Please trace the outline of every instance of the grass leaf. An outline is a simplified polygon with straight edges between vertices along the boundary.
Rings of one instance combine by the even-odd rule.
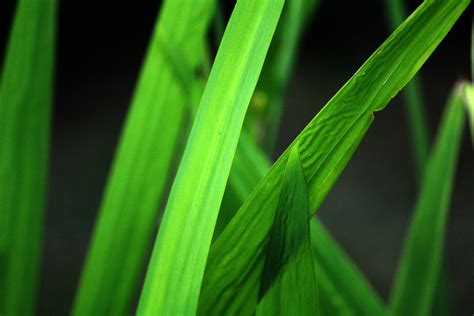
[[[390,310],[393,315],[428,315],[430,310],[437,283],[438,276],[441,265],[443,241],[447,216],[454,178],[456,163],[462,138],[465,117],[460,88],[458,86],[449,101],[441,123],[436,141],[429,158],[420,193],[410,226],[391,297]]]
[[[242,203],[240,196],[247,197],[250,193],[242,194],[246,179],[258,173],[257,169],[264,170],[268,169],[265,154],[251,149],[251,142],[262,143],[268,154],[272,152],[280,119],[285,91],[291,76],[291,70],[296,58],[298,42],[302,35],[304,26],[318,7],[319,0],[295,0],[286,2],[267,56],[244,123],[244,127],[238,147],[232,167],[235,172],[231,171],[214,233],[213,239],[217,238],[238,210]],[[264,131],[263,140],[259,134]]]
[[[22,0],[18,2],[5,58],[0,95],[0,315],[30,315],[36,312],[36,299],[41,248],[46,191],[48,157],[53,93],[54,53],[56,26],[56,0]]]
[[[169,0],[164,2],[153,33],[122,134],[109,177],[73,308],[73,315],[123,315],[129,312],[131,300],[137,288],[139,276],[143,268],[157,218],[160,202],[181,128],[185,109],[192,100],[189,96],[189,91],[188,75],[179,69],[170,55],[176,56],[187,67],[186,71],[196,72],[203,64],[206,33],[214,10],[214,0]]]
[[[465,102],[467,109],[470,126],[471,136],[471,140],[474,145],[474,85],[471,83],[466,83],[464,87],[464,92]]]
[[[213,240],[215,240],[225,228],[240,207],[258,183],[268,171],[271,165],[268,159],[263,152],[257,149],[248,132],[243,130],[240,136],[224,195],[214,233]]]
[[[161,315],[188,315],[196,312],[200,286],[215,224],[246,110],[258,78],[283,5],[283,0],[264,0],[260,1],[246,0],[238,0],[225,32],[198,110],[179,169],[172,188],[150,262],[137,314],[142,315],[156,314]]]
[[[319,283],[319,291],[321,315],[381,315],[385,311],[382,301],[367,282],[362,274],[347,256],[318,220],[314,219],[311,224],[311,239],[314,254],[316,258]],[[263,153],[252,143],[246,134],[242,133],[237,149],[223,202],[222,208],[233,208],[237,205],[241,205],[264,176],[270,168],[270,163]],[[221,214],[229,214],[221,209]]]
[[[298,44],[303,34],[303,31],[305,26],[319,6],[319,0],[293,0],[291,1],[286,1],[285,6],[267,57],[265,61],[261,76],[256,89],[249,116],[252,117],[252,112],[256,112],[254,116],[256,121],[253,126],[255,137],[259,137],[258,133],[263,129],[263,137],[260,141],[267,155],[272,155],[280,122],[286,88],[291,78],[293,68],[298,52]]]
[[[267,249],[260,289],[261,301],[257,308],[257,315],[319,315],[318,290],[314,258],[312,251],[309,227],[308,213],[309,201],[308,192],[298,152],[298,147],[294,146],[289,156],[282,183],[275,217]]]
[[[352,155],[373,119],[373,112],[382,110],[390,100],[414,75],[449,30],[468,4],[469,0],[459,1],[426,1],[398,28],[318,114],[294,141],[300,143],[300,155],[309,189],[311,215],[318,208]],[[265,244],[267,242],[277,203],[277,187],[281,181],[291,145],[275,164],[267,175],[259,184],[224,231],[214,243],[209,254],[200,300],[200,310],[202,314],[222,314],[233,302],[256,304],[257,293],[255,284],[260,278],[263,266]]]

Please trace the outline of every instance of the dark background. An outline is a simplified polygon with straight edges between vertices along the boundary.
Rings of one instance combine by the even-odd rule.
[[[64,315],[68,313],[114,150],[155,18],[159,9],[159,1],[138,1],[132,2],[88,1],[62,1],[59,14],[58,54],[49,192],[40,291],[39,311],[41,315]],[[375,121],[353,158],[319,211],[319,215],[382,296],[387,299],[407,226],[417,194],[417,188],[413,173],[409,139],[401,100],[396,97],[385,110],[377,113]],[[322,4],[302,41],[294,75],[290,85],[275,157],[281,152],[318,111],[383,41],[388,35],[382,1],[326,1]],[[473,152],[465,132],[449,218],[445,250],[445,263],[452,315],[471,315],[474,311],[474,190]],[[431,134],[435,132],[446,99],[456,79],[469,77],[470,9],[468,9],[421,70]],[[14,1],[0,1],[0,52],[3,53],[14,8]],[[411,10],[421,1],[409,1]]]

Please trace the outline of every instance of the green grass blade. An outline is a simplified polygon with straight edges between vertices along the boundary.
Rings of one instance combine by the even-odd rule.
[[[257,149],[249,134],[244,130],[241,134],[229,177],[215,229],[213,239],[214,241],[219,236],[231,220],[240,207],[258,183],[268,171],[271,165],[268,159],[263,152]]]
[[[33,315],[36,311],[36,297],[38,281],[46,191],[48,157],[53,89],[56,23],[56,0],[22,0],[18,2],[8,45],[4,65],[0,98],[0,315]]]
[[[316,265],[320,282],[320,293],[322,309],[322,314],[329,315],[383,315],[385,309],[382,301],[350,259],[336,242],[332,238],[320,222],[315,219],[311,221],[311,238],[314,254],[316,258]]]
[[[264,0],[260,1],[246,0],[238,0],[225,32],[198,110],[179,169],[172,188],[150,262],[137,314],[142,315],[183,315],[194,314],[196,310],[202,278],[216,220],[246,111],[260,72],[283,5],[283,0]]]
[[[404,99],[404,103],[406,118],[408,122],[408,127],[410,132],[411,148],[416,178],[416,182],[419,183],[422,181],[422,176],[427,162],[430,145],[427,117],[422,98],[421,80],[418,74],[409,82],[402,92]],[[394,29],[401,24],[407,15],[404,0],[387,0],[386,4],[390,27]],[[448,315],[448,299],[446,291],[443,286],[446,282],[445,278],[445,273],[441,270],[439,275],[437,299],[433,307],[433,311],[440,315]]]
[[[474,77],[474,19],[471,26],[471,82],[466,84],[465,85],[464,98],[465,96],[465,103],[468,109],[469,121],[470,125],[471,137],[472,144],[474,145],[474,83],[473,85]]]
[[[411,137],[411,143],[415,170],[417,175],[416,179],[421,179],[427,159],[430,145],[429,136],[428,125],[425,112],[425,107],[423,103],[422,96],[421,81],[417,75],[406,85],[402,92],[402,95],[404,99],[404,105]],[[395,30],[404,21],[407,15],[404,0],[386,0],[387,15],[391,30]]]
[[[428,315],[430,311],[441,265],[443,241],[447,216],[454,178],[456,163],[459,151],[464,123],[464,112],[460,86],[450,98],[440,126],[437,138],[429,159],[421,190],[410,226],[391,297],[390,310],[393,315]]]
[[[466,104],[470,126],[471,142],[472,140],[473,146],[474,144],[474,85],[471,83],[467,84],[465,84],[464,89],[465,104]]]
[[[231,171],[229,180],[223,200],[223,204],[220,211],[213,238],[217,238],[233,217],[242,203],[238,197],[242,191],[241,184],[244,179],[238,178],[246,174],[251,177],[258,167],[267,160],[263,153],[247,150],[252,146],[251,141],[262,144],[268,154],[272,152],[280,119],[285,91],[291,74],[291,70],[296,56],[298,43],[306,23],[317,8],[320,0],[296,0],[286,2],[266,59],[244,123],[243,141],[239,140],[239,144],[232,168],[236,169],[236,173]],[[263,139],[258,135],[265,130]],[[241,150],[248,155],[237,154]],[[249,161],[241,160],[248,157]],[[243,168],[247,168],[246,172]]]
[[[153,33],[120,141],[104,195],[73,309],[73,315],[126,315],[129,311],[132,297],[137,289],[139,277],[145,263],[148,248],[152,240],[152,233],[157,220],[160,201],[170,169],[171,162],[180,132],[185,109],[192,100],[189,96],[189,87],[182,77],[187,75],[180,72],[170,55],[176,56],[191,71],[197,71],[203,63],[206,34],[214,10],[214,0],[169,0],[164,2]]]
[[[474,18],[471,23],[472,23],[471,26],[471,82],[474,81]]]
[[[318,208],[352,155],[373,119],[373,112],[382,110],[394,95],[410,80],[453,25],[468,4],[469,0],[459,1],[426,1],[388,39],[315,117],[293,143],[298,142],[300,146],[300,154],[310,194],[310,209],[314,211]],[[274,165],[266,177],[262,180],[212,247],[209,255],[200,298],[200,311],[204,314],[220,314],[233,302],[253,304],[256,296],[255,283],[260,277],[264,256],[263,250],[268,238],[277,202],[277,193],[275,189],[281,181],[283,172],[292,144]]]
[[[308,192],[301,163],[299,159],[298,149],[296,145],[289,156],[282,183],[275,217],[267,248],[260,290],[261,301],[257,308],[257,315],[319,315],[318,288],[316,273],[310,238],[308,214],[309,201]]]
[[[321,315],[378,315],[383,314],[384,308],[382,301],[364,278],[361,272],[357,269],[330,235],[315,218],[311,226],[311,239],[315,255],[318,263],[317,267],[320,291]],[[254,145],[246,135],[242,133],[237,149],[223,201],[221,212],[219,216],[230,213],[222,210],[224,208],[233,208],[240,206],[270,169],[270,163],[263,153]]]
[[[285,6],[267,57],[255,93],[253,105],[249,110],[248,121],[253,118],[254,122],[249,122],[253,129],[252,133],[256,139],[263,129],[263,137],[260,141],[265,152],[271,156],[273,153],[282,112],[285,92],[291,77],[292,71],[298,51],[298,44],[302,36],[306,23],[317,9],[320,1],[310,0],[294,0],[285,2]]]

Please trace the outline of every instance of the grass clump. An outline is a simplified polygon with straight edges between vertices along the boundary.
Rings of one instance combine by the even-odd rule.
[[[291,78],[291,69],[304,28],[320,3],[314,0],[238,0],[226,25],[222,6],[214,0],[168,0],[163,2],[153,32],[105,189],[72,310],[73,315],[128,315],[137,302],[137,315],[428,315],[433,305],[436,285],[441,270],[443,239],[465,118],[464,103],[472,120],[473,86],[466,82],[456,88],[449,100],[433,146],[430,151],[426,117],[418,80],[413,78],[471,1],[426,0],[406,20],[401,1],[386,0],[393,35],[384,42],[311,121],[274,164],[270,161],[282,112],[284,92]],[[34,315],[47,171],[51,104],[53,85],[56,2],[52,0],[20,0],[17,8],[0,83],[0,185],[0,209],[0,314],[5,315]],[[375,112],[383,110],[394,96],[405,86],[406,108],[420,190],[389,302],[387,306],[328,231],[314,216],[350,160],[373,121]],[[206,36],[214,18],[219,47],[214,59]],[[166,202],[149,263],[147,250],[152,243],[161,203]],[[171,193],[165,197],[165,184],[172,181]],[[184,152],[179,151],[177,143],[185,143]],[[172,169],[173,162],[179,166],[175,176]],[[145,269],[146,276],[143,283],[139,273]]]

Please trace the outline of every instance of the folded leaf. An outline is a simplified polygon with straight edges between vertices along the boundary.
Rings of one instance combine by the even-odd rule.
[[[298,152],[298,147],[294,146],[289,156],[282,183],[274,221],[267,248],[259,295],[262,299],[257,308],[257,315],[293,315],[310,316],[319,314],[318,287],[315,267],[310,238],[308,214],[309,201],[308,192]]]
[[[434,146],[429,158],[420,193],[409,229],[390,300],[390,312],[394,315],[428,315],[433,301],[433,297],[437,284],[437,280],[441,264],[444,234],[446,226],[447,216],[453,186],[456,163],[462,138],[465,117],[461,95],[461,88],[457,87],[450,99],[443,117]]]
[[[205,89],[168,201],[153,251],[137,313],[139,315],[190,315],[195,314],[206,261],[216,220],[246,111],[283,6],[283,0],[238,0],[225,32]]]
[[[300,146],[300,155],[309,190],[311,215],[318,208],[349,160],[372,121],[374,112],[383,109],[390,100],[412,77],[446,34],[469,3],[468,0],[461,1],[426,1],[401,25],[315,117],[293,143],[298,142]],[[264,252],[275,212],[278,194],[276,189],[281,181],[291,145],[274,165],[270,171],[253,192],[224,231],[212,246],[207,263],[200,300],[200,314],[222,314],[232,304],[256,304],[258,294],[256,284],[260,278],[263,266]]]
[[[322,315],[380,315],[384,313],[384,307],[382,301],[374,291],[361,273],[317,219],[313,219],[311,225],[311,241],[316,259],[319,283],[320,310]],[[243,133],[239,141],[221,211],[226,207],[230,208],[241,204],[270,169],[270,163],[263,153],[250,141],[248,136]]]
[[[36,311],[37,292],[46,191],[52,102],[53,96],[54,52],[56,28],[56,0],[19,0],[17,7],[5,57],[0,95],[0,315],[33,315]]]
[[[170,170],[171,162],[180,133],[186,107],[194,100],[188,95],[193,83],[183,82],[188,79],[186,71],[197,72],[203,64],[206,34],[214,8],[214,0],[164,0],[149,46],[126,121],[108,180],[73,308],[73,315],[124,315],[128,314],[146,258],[158,217],[159,205]],[[187,67],[183,74],[173,58],[177,58]]]

